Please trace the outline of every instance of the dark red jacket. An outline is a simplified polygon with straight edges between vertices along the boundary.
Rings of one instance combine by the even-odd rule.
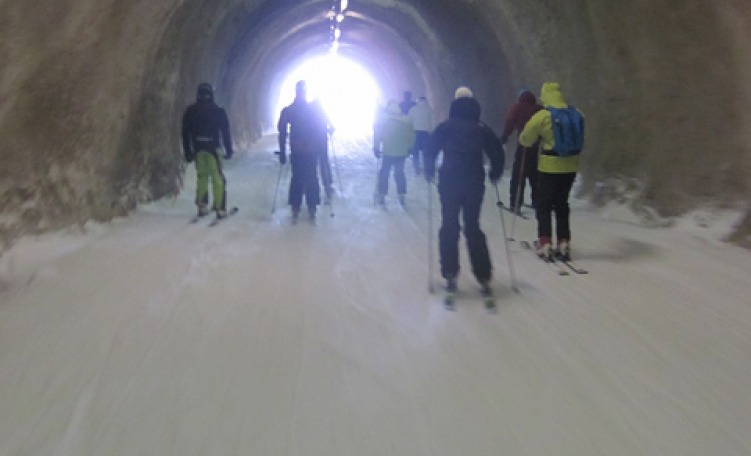
[[[523,129],[529,119],[538,111],[544,107],[538,104],[535,95],[525,89],[520,94],[518,100],[510,109],[507,114],[504,129],[500,139],[504,145],[515,129],[520,133]]]

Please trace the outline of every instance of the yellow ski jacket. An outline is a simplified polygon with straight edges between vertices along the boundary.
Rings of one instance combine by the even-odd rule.
[[[540,137],[542,150],[539,157],[538,168],[540,172],[556,174],[577,172],[579,168],[579,155],[564,157],[558,156],[553,150],[555,144],[550,111],[544,108],[533,115],[527,123],[519,136],[519,143],[525,147],[531,147]],[[543,84],[541,92],[540,101],[544,107],[551,107],[560,109],[569,107],[561,92],[559,82],[548,82]]]

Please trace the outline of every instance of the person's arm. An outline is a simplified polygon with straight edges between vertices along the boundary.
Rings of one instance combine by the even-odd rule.
[[[494,185],[500,180],[505,166],[505,156],[502,143],[492,130],[488,127],[483,128],[483,146],[490,163],[490,169],[488,173],[488,177]]]
[[[219,128],[221,133],[223,146],[225,150],[225,158],[230,159],[234,153],[233,149],[229,122],[228,117],[224,109],[220,108]]]
[[[424,174],[426,179],[431,183],[435,178],[435,162],[439,153],[443,145],[443,129],[440,124],[429,136],[427,142],[424,153],[423,163],[424,169]]]
[[[517,122],[518,114],[518,104],[515,104],[508,112],[506,117],[503,131],[500,138],[501,143],[505,144],[513,132],[514,129]]]
[[[279,120],[277,125],[278,133],[279,157],[280,162],[282,165],[286,163],[286,151],[287,131],[288,125],[287,112],[287,108],[283,108],[281,112]]]
[[[527,148],[531,147],[535,144],[542,134],[543,122],[546,111],[542,110],[534,114],[525,125],[523,130],[519,135],[519,144]]]
[[[191,120],[190,111],[189,109],[185,111],[182,120],[182,132],[181,130],[184,156],[185,160],[189,163],[194,160],[195,156],[192,146],[191,135]]]

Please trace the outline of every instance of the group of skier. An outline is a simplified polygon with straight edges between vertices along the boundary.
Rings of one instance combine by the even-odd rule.
[[[448,119],[433,128],[432,110],[423,96],[415,103],[410,92],[405,92],[402,102],[389,101],[374,122],[373,151],[379,163],[375,196],[377,204],[385,204],[389,177],[393,168],[399,202],[405,204],[406,182],[404,168],[406,159],[411,153],[416,176],[422,174],[429,183],[435,182],[437,157],[443,154],[437,184],[441,208],[441,225],[438,233],[441,274],[446,281],[448,291],[455,291],[459,269],[459,237],[463,226],[473,275],[482,286],[484,294],[489,295],[492,267],[485,236],[479,224],[486,175],[496,189],[504,168],[505,160],[503,147],[515,130],[518,134],[510,187],[510,209],[519,215],[524,199],[525,181],[529,180],[531,191],[531,206],[535,209],[537,221],[537,254],[543,261],[570,260],[569,195],[579,167],[579,153],[583,145],[584,123],[580,112],[566,103],[558,83],[543,83],[539,104],[531,91],[521,90],[516,103],[509,109],[500,139],[481,119],[481,105],[468,87],[459,87],[450,106]],[[333,130],[319,102],[307,101],[306,81],[298,81],[295,101],[281,111],[278,123],[279,158],[281,166],[286,163],[288,142],[292,172],[288,199],[294,222],[298,218],[304,201],[310,218],[314,220],[320,200],[319,167],[328,199],[333,190],[328,157],[328,136]],[[231,158],[233,151],[226,112],[214,103],[213,90],[209,84],[199,84],[197,101],[187,109],[183,118],[183,147],[187,162],[195,160],[198,177],[196,200],[199,217],[208,214],[208,180],[212,182],[213,208],[219,220],[227,215],[225,181],[221,168],[222,158]],[[552,215],[556,221],[556,248],[552,244]]]

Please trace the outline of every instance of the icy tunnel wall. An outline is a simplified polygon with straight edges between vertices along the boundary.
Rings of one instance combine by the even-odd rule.
[[[427,94],[443,114],[457,83],[470,84],[484,105],[484,119],[498,130],[505,110],[521,85],[537,89],[544,80],[560,80],[570,100],[584,111],[588,120],[588,145],[584,161],[584,194],[607,199],[626,183],[639,193],[638,203],[669,217],[705,203],[749,208],[751,200],[751,16],[751,2],[744,0],[586,0],[517,2],[509,0],[352,0],[344,32],[349,41],[341,50],[371,68],[393,97],[408,87]],[[138,203],[172,195],[180,178],[179,118],[197,83],[206,79],[216,84],[219,100],[229,108],[240,152],[269,125],[270,94],[279,88],[281,73],[308,50],[327,46],[325,14],[332,2],[319,0],[55,0],[0,0],[0,131],[5,159],[0,160],[0,240],[4,247],[19,235],[125,214]],[[748,242],[751,218],[738,228],[736,241]]]

